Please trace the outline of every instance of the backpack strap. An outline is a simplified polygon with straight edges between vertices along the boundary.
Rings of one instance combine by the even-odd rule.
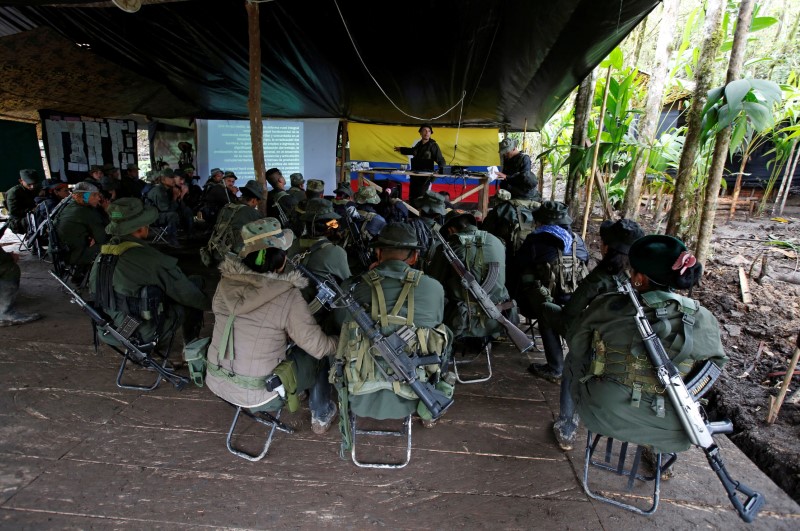
[[[101,250],[98,262],[98,273],[95,282],[95,291],[97,295],[97,301],[103,309],[115,311],[119,309],[127,312],[127,308],[118,308],[116,295],[113,286],[113,277],[116,266],[120,256],[132,248],[143,246],[139,243],[131,241],[123,241],[116,244],[105,244],[101,246]]]
[[[234,349],[233,326],[235,319],[235,313],[228,316],[218,348],[218,366],[220,360],[228,358],[226,359],[234,360]]]
[[[372,298],[371,305],[371,316],[373,320],[379,320],[382,327],[388,327],[388,315],[386,309],[386,303],[384,293],[380,281],[384,278],[374,270],[369,270],[362,278],[370,285]]]
[[[403,281],[403,287],[393,308],[390,315],[397,316],[404,303],[407,301],[407,308],[406,325],[410,327],[413,326],[414,308],[414,288],[419,284],[422,274],[420,270],[409,269]]]

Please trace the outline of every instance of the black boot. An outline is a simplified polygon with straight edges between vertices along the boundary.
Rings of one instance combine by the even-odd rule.
[[[12,309],[19,287],[17,283],[12,281],[0,281],[0,327],[12,326],[31,322],[40,319],[41,315],[37,313],[25,314]]]
[[[336,404],[331,398],[331,385],[328,380],[328,365],[327,358],[321,362],[317,373],[315,382],[309,392],[309,407],[311,411],[312,421],[312,431],[317,434],[324,434],[329,430],[336,416],[337,410]]]

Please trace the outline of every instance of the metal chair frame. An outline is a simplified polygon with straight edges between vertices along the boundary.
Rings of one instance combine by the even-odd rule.
[[[365,430],[357,427],[357,416],[350,410],[351,438],[352,436],[351,456],[352,462],[357,466],[363,468],[392,469],[400,469],[405,467],[410,462],[412,441],[411,424],[411,415],[404,418],[403,423],[402,430],[397,431],[389,430]],[[357,457],[357,443],[358,435],[366,436],[385,437],[406,437],[406,451],[404,460],[394,463],[368,462],[360,461]]]
[[[629,468],[625,467],[630,442],[620,441],[619,456],[616,464],[612,463],[614,439],[610,437],[606,437],[605,450],[602,461],[594,461],[593,456],[601,439],[606,436],[600,434],[594,434],[594,439],[592,432],[588,431],[582,484],[586,494],[592,498],[641,515],[649,516],[656,511],[660,498],[661,473],[672,465],[677,458],[677,454],[669,454],[669,459],[662,465],[662,453],[656,453],[656,472],[651,476],[639,474],[639,468],[644,447],[638,444],[635,448],[633,460]],[[591,466],[612,472],[621,476],[628,476],[625,492],[631,492],[636,481],[653,481],[653,493],[650,499],[651,503],[650,508],[644,509],[592,491],[589,485],[589,471]]]
[[[254,413],[245,408],[228,403],[232,406],[236,408],[235,414],[226,438],[226,446],[229,452],[236,456],[252,462],[256,462],[262,460],[267,454],[272,443],[275,431],[279,430],[289,434],[294,434],[294,429],[281,422],[280,420],[281,409],[274,416],[266,411],[261,411]],[[258,423],[269,427],[266,441],[260,453],[258,454],[251,454],[239,448],[235,448],[232,441],[233,435],[241,414],[243,414]]]
[[[486,338],[460,338],[465,340],[476,339],[483,339],[483,344],[480,349],[473,358],[457,360],[453,357],[453,370],[455,374],[457,383],[468,384],[481,383],[489,380],[492,375],[491,354],[492,346],[491,337]],[[471,379],[462,379],[458,369],[459,365],[471,364],[481,358],[485,353],[488,374],[484,377],[478,377]],[[461,355],[465,356],[468,346],[468,341],[461,341],[462,346]]]

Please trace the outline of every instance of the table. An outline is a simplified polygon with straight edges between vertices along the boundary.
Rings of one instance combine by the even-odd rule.
[[[486,174],[466,174],[462,177],[479,180],[478,186],[451,200],[451,203],[455,204],[478,192],[478,208],[482,213],[484,218],[488,212],[489,198],[489,179]],[[436,178],[439,177],[451,177],[446,175],[445,175],[388,169],[361,169],[357,170],[359,186],[366,185],[374,186],[380,194],[382,188],[373,182],[374,175],[390,175],[419,176]],[[418,215],[418,212],[404,201],[409,210]]]

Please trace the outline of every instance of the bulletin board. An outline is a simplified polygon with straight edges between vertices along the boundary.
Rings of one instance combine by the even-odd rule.
[[[129,163],[137,163],[137,126],[135,121],[97,118],[65,114],[55,111],[40,111],[42,126],[42,133],[48,165],[52,176],[73,183],[78,182],[87,177],[91,166],[113,163],[115,167],[122,169]]]

